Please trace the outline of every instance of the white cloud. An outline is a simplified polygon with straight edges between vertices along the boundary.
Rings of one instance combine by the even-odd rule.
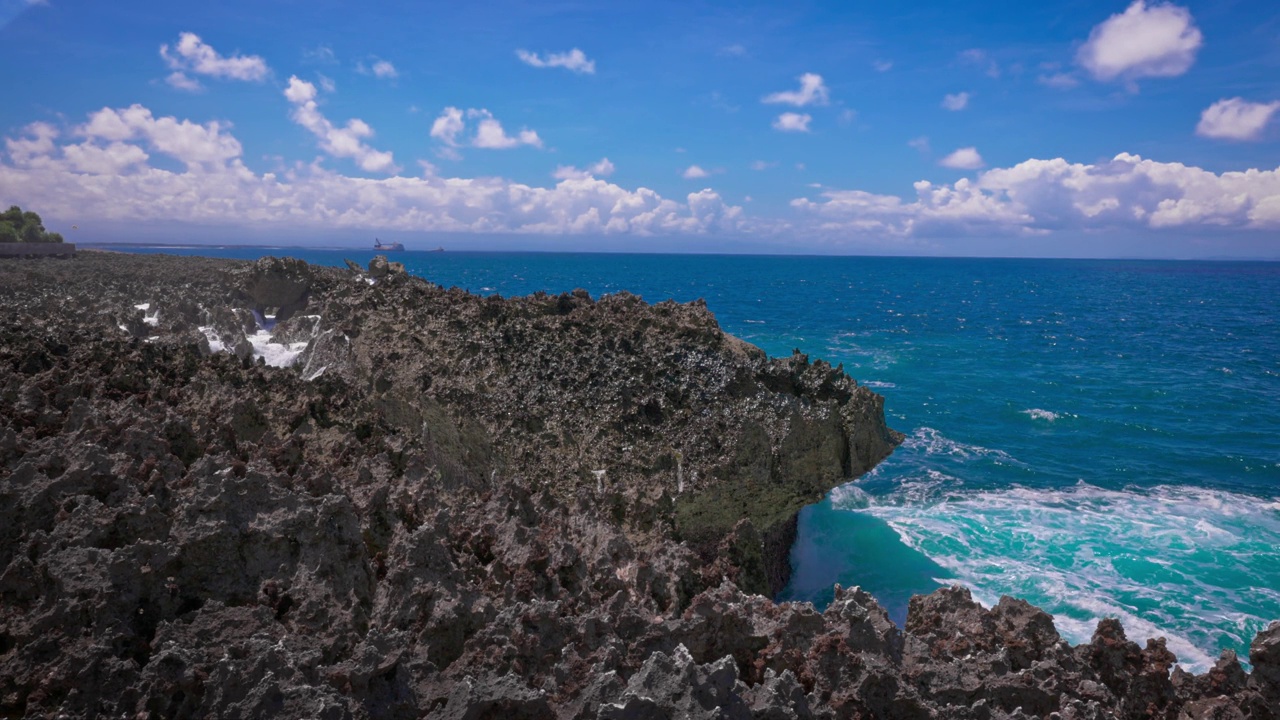
[[[457,137],[465,130],[465,124],[463,118],[463,113],[460,109],[453,107],[446,107],[433,123],[430,132],[430,136],[439,140],[450,146],[457,146]]]
[[[304,62],[330,65],[339,63],[331,47],[324,45],[320,45],[314,48],[304,49],[302,57]]]
[[[1196,129],[1198,135],[1210,138],[1236,140],[1258,140],[1272,117],[1280,108],[1280,101],[1265,103],[1252,103],[1237,97],[1218,101],[1204,110]]]
[[[791,112],[786,112],[778,116],[773,123],[772,127],[777,130],[784,132],[810,132],[809,124],[812,120],[812,116],[808,114],[802,114]]]
[[[322,89],[327,93],[332,93],[336,91],[336,85],[334,80],[322,74],[318,74],[317,76],[320,87]]]
[[[373,129],[361,119],[350,119],[344,127],[337,127],[320,112],[316,101],[317,91],[315,85],[292,75],[284,95],[294,107],[290,118],[319,138],[321,148],[334,157],[351,158],[362,169],[368,172],[391,173],[398,172],[391,152],[377,151],[363,141],[375,135]]]
[[[578,180],[596,177],[609,177],[615,170],[615,165],[607,158],[602,158],[601,160],[585,169],[579,169],[572,166],[560,166],[553,172],[552,177],[561,180]]]
[[[697,165],[691,165],[680,174],[685,179],[701,179],[709,177],[710,173]]]
[[[446,178],[437,176],[428,163],[421,178],[399,176],[377,179],[344,176],[316,164],[295,166],[286,172],[257,174],[242,163],[239,143],[217,123],[198,124],[170,117],[155,118],[144,106],[99,111],[74,132],[87,141],[59,144],[59,129],[42,122],[28,126],[20,137],[5,139],[8,158],[0,159],[0,197],[39,208],[46,217],[75,217],[84,221],[167,222],[296,230],[343,228],[381,230],[562,234],[695,234],[742,231],[741,207],[727,205],[719,195],[707,189],[671,200],[645,188],[630,190],[594,177],[565,178],[552,187],[536,187],[500,178]],[[175,172],[149,165],[140,142],[190,160],[201,156],[194,147],[176,148],[170,140],[181,133],[203,137],[209,147],[204,154],[221,160]],[[315,95],[294,85],[293,97],[307,103]],[[602,172],[613,165],[602,160],[591,167]]]
[[[372,65],[367,66],[362,62],[358,62],[356,66],[357,73],[374,76],[381,79],[394,79],[398,77],[399,73],[391,61],[376,59]]]
[[[762,102],[768,104],[787,104],[802,107],[810,105],[826,105],[829,101],[829,92],[821,76],[813,73],[805,73],[799,77],[800,87],[797,91],[785,91],[773,93],[762,98]]]
[[[872,63],[873,68],[878,72],[882,73],[887,72],[893,68],[893,62],[884,60],[877,60]]]
[[[1098,80],[1126,79],[1131,81],[1143,77],[1171,77],[1183,74],[1190,68],[1202,43],[1202,33],[1195,25],[1189,10],[1167,3],[1148,5],[1142,0],[1135,0],[1123,13],[1114,15],[1094,28],[1085,44],[1079,48],[1076,60]]]
[[[524,145],[542,148],[542,142],[535,131],[524,129],[520,130],[514,137],[506,134],[500,122],[494,118],[487,110],[468,110],[468,116],[479,118],[479,122],[475,137],[471,143],[473,147],[488,149],[509,149]]]
[[[513,136],[507,135],[500,122],[486,109],[468,109],[465,113],[456,107],[447,107],[433,123],[430,135],[446,144],[450,149],[460,146],[460,136],[464,134],[466,127],[466,120],[478,120],[475,133],[468,144],[473,147],[485,149],[509,149],[521,146],[543,147],[542,141],[534,130],[523,129]]]
[[[940,106],[950,111],[959,111],[966,108],[971,97],[967,91],[954,94],[946,94]]]
[[[76,172],[100,175],[122,175],[131,168],[144,164],[150,156],[138,146],[114,141],[104,146],[90,141],[84,143],[62,146],[63,154],[70,168]]]
[[[853,123],[857,118],[857,111],[846,108],[840,112],[837,119],[839,123],[844,126],[847,126]]]
[[[188,76],[183,71],[175,71],[166,77],[166,83],[175,88],[190,92],[198,92],[204,88],[199,81]]]
[[[973,147],[965,147],[956,150],[939,161],[939,164],[948,168],[969,170],[976,169],[983,167],[984,162],[977,150]]]
[[[1185,228],[1259,230],[1280,230],[1280,169],[1267,171],[1251,170],[1218,174],[1177,163],[1162,163],[1123,153],[1108,162],[1093,164],[1070,163],[1063,159],[1029,160],[1012,167],[993,169],[981,174],[976,181],[964,178],[951,185],[936,185],[923,180],[915,184],[917,199],[912,203],[896,196],[849,190],[823,192],[820,200],[793,199],[792,206],[813,221],[820,230],[876,233],[888,236],[955,234],[964,232],[1038,234],[1059,230],[1116,229],[1125,231]]]
[[[137,104],[124,109],[104,108],[91,114],[87,123],[76,128],[75,133],[88,139],[90,145],[81,147],[80,156],[83,163],[96,163],[107,162],[107,157],[93,150],[101,140],[111,144],[102,150],[118,160],[128,158],[128,151],[116,144],[124,141],[143,140],[155,150],[183,162],[191,170],[208,170],[215,167],[221,167],[241,156],[242,148],[238,140],[225,131],[231,126],[215,121],[202,125],[170,117],[154,118],[150,110]]]
[[[717,55],[724,57],[748,57],[748,52],[744,45],[740,44],[732,44],[722,47],[717,51]]]
[[[270,71],[263,58],[256,56],[234,55],[227,57],[220,54],[198,36],[190,32],[180,33],[178,43],[172,47],[166,44],[160,46],[160,54],[172,70],[224,79],[247,81],[263,81]]]
[[[1058,72],[1056,73],[1044,74],[1037,76],[1037,82],[1044,86],[1056,89],[1070,89],[1079,86],[1079,80],[1074,76],[1068,73]]]
[[[584,52],[577,48],[574,48],[567,53],[550,53],[544,58],[534,53],[519,48],[515,53],[523,63],[537,68],[563,68],[578,74],[595,74],[595,62],[587,58]]]
[[[751,170],[762,171],[777,166],[778,162],[769,162],[761,160],[755,160],[750,165]]]
[[[6,149],[15,164],[24,165],[38,164],[41,160],[52,154],[55,148],[54,140],[60,136],[59,130],[49,123],[41,122],[34,122],[24,128],[25,137],[6,139]]]
[[[986,75],[992,78],[999,78],[1001,75],[1001,70],[997,61],[990,57],[989,53],[983,49],[977,48],[971,48],[959,53],[959,60],[964,64],[977,66],[983,68]]]
[[[930,142],[928,136],[921,136],[908,141],[908,146],[922,153],[926,153],[930,152]]]

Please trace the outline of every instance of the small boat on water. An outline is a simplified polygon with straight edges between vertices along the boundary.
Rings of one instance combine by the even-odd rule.
[[[376,237],[373,249],[377,251],[404,251],[404,247],[402,243],[396,242],[384,244],[379,241]]]
[[[436,253],[444,252],[444,248],[442,247],[438,247],[434,249],[427,252],[431,252]]]

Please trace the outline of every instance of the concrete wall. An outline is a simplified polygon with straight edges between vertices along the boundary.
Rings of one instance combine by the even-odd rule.
[[[0,258],[11,257],[42,256],[74,256],[76,251],[75,243],[0,243]]]

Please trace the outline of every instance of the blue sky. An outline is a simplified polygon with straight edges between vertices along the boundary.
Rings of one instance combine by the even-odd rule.
[[[226,2],[203,4],[0,0],[0,66],[7,92],[0,110],[0,202],[29,206],[73,239],[365,244],[375,235],[422,247],[1065,256],[1280,257],[1280,7],[1273,2],[817,3],[448,3]]]

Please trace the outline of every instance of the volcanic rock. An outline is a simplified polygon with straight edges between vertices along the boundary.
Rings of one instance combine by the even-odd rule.
[[[1044,612],[1013,598],[984,609],[959,587],[912,600],[903,630],[862,590],[838,588],[827,610],[769,599],[787,582],[797,510],[881,461],[902,437],[884,425],[882,399],[831,366],[798,353],[778,360],[722,332],[704,304],[648,303],[626,292],[594,299],[584,291],[506,299],[439,287],[385,263],[337,270],[277,258],[254,262],[83,252],[73,260],[0,263],[0,525],[0,717],[563,718],[1075,718],[1280,717],[1280,622],[1261,632],[1251,648],[1251,673],[1229,654],[1204,676],[1184,673],[1162,640],[1130,643],[1117,621],[1103,620],[1089,645],[1068,647]]]

